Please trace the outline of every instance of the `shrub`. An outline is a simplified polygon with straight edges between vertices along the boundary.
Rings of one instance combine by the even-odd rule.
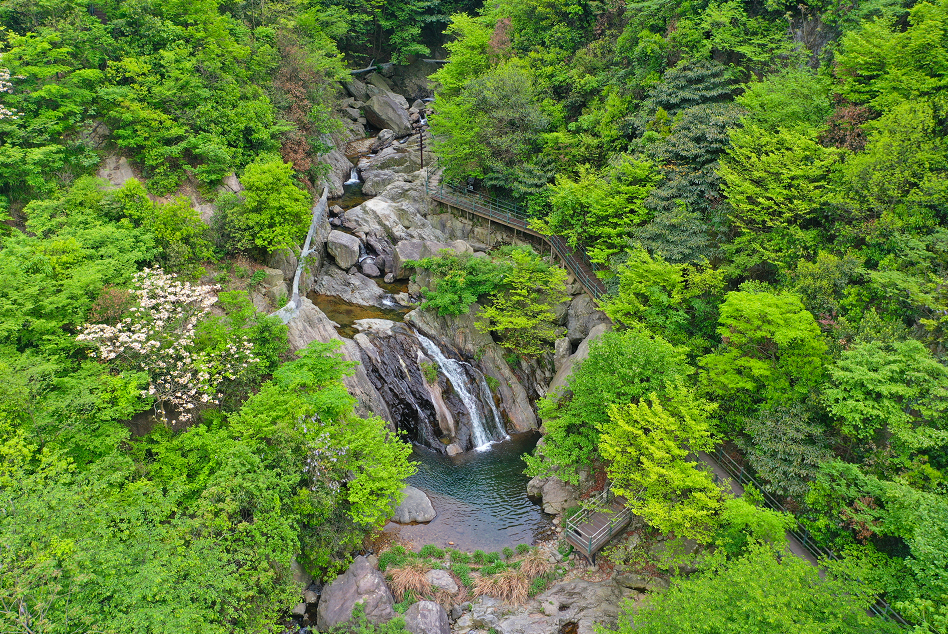
[[[266,272],[263,270],[258,270],[253,273],[250,278],[248,282],[248,288],[251,289],[255,288],[263,282],[266,277]]]
[[[396,617],[385,623],[377,625],[367,619],[365,612],[365,607],[363,603],[357,603],[353,609],[351,618],[346,622],[338,624],[329,631],[332,634],[411,634],[405,627],[405,620],[401,617]]]
[[[438,367],[435,363],[428,361],[421,361],[420,367],[425,380],[427,383],[432,384],[436,383],[438,379]]]
[[[502,551],[503,555],[504,558],[509,560],[514,554],[515,551],[512,548],[508,547],[504,547]]]
[[[463,564],[469,564],[472,560],[471,555],[465,552],[453,550],[450,553],[450,557],[452,562]]]
[[[508,570],[510,568],[505,563],[500,561],[496,561],[488,564],[482,567],[479,572],[483,576],[488,576],[496,574],[500,572]]]
[[[428,558],[440,559],[445,556],[445,552],[441,549],[434,545],[429,544],[424,546],[420,549],[419,554],[421,557]]]
[[[499,387],[500,383],[499,380],[492,376],[485,375],[485,380],[488,386],[491,391],[496,391]]]
[[[486,553],[481,550],[475,550],[472,556],[472,561],[477,564],[482,564],[486,563]]]
[[[397,567],[402,566],[411,556],[402,546],[396,545],[380,554],[378,566],[381,571],[385,572],[388,567]]]
[[[530,545],[524,544],[519,544],[516,546],[516,550],[517,554],[524,554],[530,551],[531,549]]]
[[[501,558],[501,553],[497,552],[490,552],[485,555],[485,561],[488,563],[495,563],[500,561],[502,557]]]
[[[555,577],[551,574],[546,574],[535,578],[531,581],[528,594],[531,598],[545,591]]]
[[[474,585],[474,593],[478,596],[488,595],[512,604],[521,604],[525,602],[528,596],[529,582],[527,578],[522,572],[508,570],[494,576],[477,578]]]

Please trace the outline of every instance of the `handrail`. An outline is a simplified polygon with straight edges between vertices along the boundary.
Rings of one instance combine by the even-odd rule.
[[[723,446],[718,445],[714,453],[722,469],[743,485],[751,484],[762,494],[764,501],[770,508],[793,515],[773,496],[749,474],[744,466],[740,465],[724,452]],[[797,519],[796,529],[787,529],[789,533],[794,536],[811,555],[818,560],[823,558],[833,560],[841,559],[835,552],[819,545],[807,529],[801,526]],[[894,621],[900,625],[910,627],[911,625],[882,598],[878,596],[876,602],[868,608],[876,616]]]
[[[529,226],[530,215],[518,204],[502,198],[486,196],[476,192],[469,192],[450,183],[446,183],[439,178],[433,183],[430,168],[426,170],[425,183],[426,193],[431,197],[446,203],[525,231],[537,236],[546,241],[559,256],[568,269],[594,299],[598,299],[606,293],[605,287],[596,275],[590,275],[588,271],[594,272],[598,269],[581,247],[571,247],[561,236],[544,234]]]

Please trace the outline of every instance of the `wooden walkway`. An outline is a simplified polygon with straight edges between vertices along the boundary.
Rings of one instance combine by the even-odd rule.
[[[623,497],[615,497],[608,488],[588,503],[589,508],[565,521],[563,537],[587,558],[591,564],[595,562],[596,554],[612,539],[622,534],[632,519],[632,512],[626,507],[627,500]]]
[[[466,191],[461,188],[441,181],[440,173],[433,173],[429,170],[426,174],[426,191],[430,198],[446,205],[457,208],[531,236],[539,238],[548,244],[567,268],[576,278],[591,297],[596,300],[606,293],[605,286],[595,273],[595,267],[582,250],[571,248],[561,236],[541,234],[529,226],[529,217],[521,207],[507,200],[489,197],[479,193]]]

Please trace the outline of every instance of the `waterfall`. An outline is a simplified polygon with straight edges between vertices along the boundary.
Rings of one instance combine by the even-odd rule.
[[[352,185],[357,184],[361,182],[359,175],[358,169],[356,167],[352,167],[350,175],[350,179],[343,184],[346,185]]]
[[[489,449],[492,438],[485,426],[484,411],[479,399],[471,393],[469,380],[464,366],[469,364],[447,358],[435,344],[429,339],[418,333],[417,338],[422,345],[427,355],[431,357],[439,367],[450,380],[455,390],[470,414],[473,443],[477,451],[485,451]]]
[[[488,404],[494,426],[494,437],[500,437],[506,440],[510,438],[505,429],[499,412],[496,407],[492,393],[483,374],[479,371],[475,370],[479,380],[479,385],[483,395]]]

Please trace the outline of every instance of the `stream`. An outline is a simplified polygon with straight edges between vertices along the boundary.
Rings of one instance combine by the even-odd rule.
[[[471,451],[451,458],[417,446],[410,457],[418,463],[418,472],[407,481],[428,494],[438,515],[428,524],[404,525],[389,523],[385,528],[386,532],[396,533],[415,550],[427,544],[470,551],[476,550],[495,551],[522,543],[531,544],[552,534],[552,516],[543,513],[538,505],[529,500],[526,494],[526,485],[530,478],[522,473],[526,466],[520,456],[532,451],[540,437],[537,433],[515,434],[508,440],[493,444],[488,452]]]

